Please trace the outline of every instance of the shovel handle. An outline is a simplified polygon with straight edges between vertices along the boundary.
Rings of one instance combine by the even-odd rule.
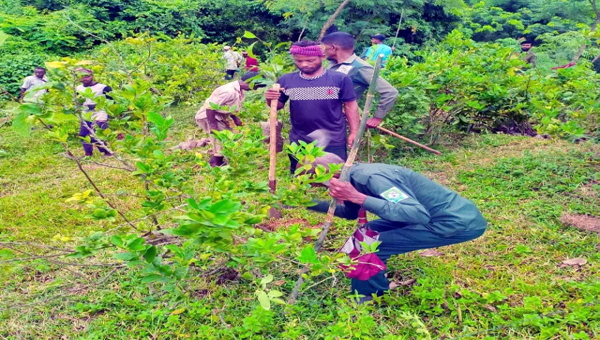
[[[427,151],[428,151],[437,155],[441,155],[441,152],[438,151],[428,147],[415,141],[391,131],[379,126],[375,127],[381,131],[407,142],[417,146]]]
[[[269,184],[271,193],[274,193],[276,188],[276,159],[277,155],[276,151],[277,145],[277,112],[278,100],[272,100],[270,104],[269,129],[270,142],[269,145],[269,155],[270,159],[269,168]],[[280,90],[280,84],[275,83],[272,88],[273,90],[278,91]]]

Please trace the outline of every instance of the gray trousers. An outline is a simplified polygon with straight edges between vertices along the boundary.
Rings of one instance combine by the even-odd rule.
[[[485,228],[479,230],[465,231],[459,232],[451,236],[443,237],[433,232],[423,225],[404,225],[394,222],[380,219],[372,221],[367,224],[367,227],[380,233],[380,239],[381,243],[378,248],[377,256],[385,263],[393,255],[406,253],[417,250],[432,248],[454,244],[472,240],[480,236],[485,232]],[[351,287],[353,293],[357,292],[362,295],[369,296],[373,294],[382,295],[385,291],[389,290],[389,281],[385,276],[385,272],[383,271],[368,280],[364,281],[353,279]]]

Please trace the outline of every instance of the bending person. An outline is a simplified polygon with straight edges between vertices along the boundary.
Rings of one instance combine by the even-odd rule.
[[[242,126],[242,122],[236,114],[241,110],[245,96],[245,92],[253,90],[264,85],[256,83],[251,84],[253,78],[257,77],[259,73],[253,72],[248,72],[238,80],[230,82],[215,89],[205,101],[203,105],[196,113],[195,118],[198,125],[205,133],[210,134],[210,138],[213,146],[213,154],[208,162],[212,167],[225,165],[225,159],[221,152],[222,148],[220,142],[214,138],[212,131],[232,130],[229,123],[230,118],[236,126]]]
[[[380,233],[379,239],[381,243],[376,254],[384,264],[393,255],[406,253],[417,250],[432,248],[473,240],[485,232],[487,223],[475,205],[471,201],[415,172],[403,167],[383,164],[355,164],[350,168],[349,182],[342,182],[334,178],[324,185],[328,186],[330,195],[344,203],[336,208],[336,216],[355,220],[361,207],[381,218],[368,222],[367,228]],[[389,282],[382,271],[367,280],[352,279],[352,291],[364,295],[360,302],[372,300],[372,295],[381,295],[389,289]],[[340,158],[332,154],[328,154],[315,160],[315,165],[322,164],[343,163]],[[308,209],[326,213],[330,203],[326,201],[317,201],[317,205]]]
[[[108,115],[106,111],[96,109],[96,102],[90,98],[86,98],[83,104],[84,109],[84,113],[91,113],[91,121],[85,120],[81,122],[79,136],[82,137],[82,145],[86,156],[92,156],[94,146],[107,157],[112,155],[108,149],[106,142],[95,137],[96,133],[96,127],[103,130],[108,128]],[[107,94],[113,90],[110,86],[96,82],[92,70],[82,68],[75,71],[80,77],[81,85],[77,86],[76,90],[79,95],[91,90],[93,98],[102,97],[109,99],[113,99]],[[84,139],[89,136],[91,144]]]

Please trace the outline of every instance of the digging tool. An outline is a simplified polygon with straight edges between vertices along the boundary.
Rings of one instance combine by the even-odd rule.
[[[269,134],[270,138],[269,143],[269,155],[270,159],[269,168],[269,176],[268,174],[270,193],[275,195],[276,189],[276,168],[277,146],[277,111],[278,100],[272,100],[270,105],[269,128]],[[269,208],[269,218],[281,218],[282,216],[281,212],[273,207]],[[280,91],[280,85],[276,83],[273,85],[272,89],[276,91]]]
[[[423,149],[437,155],[441,155],[441,152],[440,152],[436,150],[419,143],[408,138],[391,131],[379,126],[375,127],[381,131],[407,142],[422,148]]]
[[[371,79],[366,98],[365,106],[362,114],[361,119],[356,137],[354,141],[347,159],[343,166],[339,180],[342,181],[348,181],[349,177],[349,171],[353,164],[358,152],[361,141],[366,129],[366,123],[368,119],[375,93],[377,80],[379,76],[383,54],[380,54],[377,58],[372,79]],[[332,199],[329,208],[323,228],[315,244],[314,249],[318,252],[321,248],[332,224],[336,207],[338,203],[336,199]],[[294,288],[288,300],[288,303],[293,304],[299,295],[301,286],[304,281],[303,275],[309,271],[309,268],[304,268],[301,272]]]

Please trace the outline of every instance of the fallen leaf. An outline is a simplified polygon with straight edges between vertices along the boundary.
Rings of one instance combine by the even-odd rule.
[[[559,268],[563,268],[571,266],[582,266],[586,264],[587,262],[587,260],[583,258],[576,258],[574,259],[569,259],[562,261],[560,265],[559,264]]]
[[[280,286],[284,284],[285,284],[286,281],[284,280],[279,280],[277,281],[273,281],[272,284],[276,286]]]
[[[494,313],[495,313],[499,312],[496,310],[498,309],[493,306],[489,305],[485,305],[484,308]]]
[[[174,311],[169,314],[171,315],[177,315],[181,314],[187,310],[184,308],[179,308],[181,309],[174,310]]]
[[[445,254],[438,251],[436,251],[438,250],[434,248],[432,249],[428,249],[418,254],[422,257],[431,257],[442,256]]]

